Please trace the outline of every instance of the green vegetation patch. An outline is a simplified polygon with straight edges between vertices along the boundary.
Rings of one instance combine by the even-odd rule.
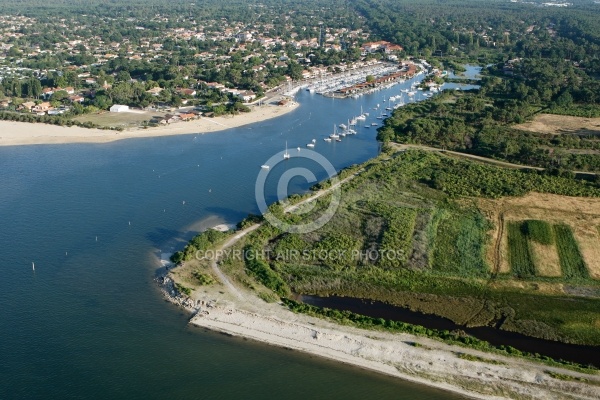
[[[247,269],[259,282],[279,295],[283,297],[288,296],[290,292],[288,286],[278,274],[265,261],[258,259],[257,255],[262,253],[252,246],[246,246],[244,250],[244,254],[250,255],[245,258],[245,264]]]
[[[589,382],[589,380],[585,378],[572,376],[573,375],[564,374],[548,370],[544,372],[550,376],[550,377],[561,380],[566,381],[574,381],[585,382]]]
[[[560,225],[555,225],[554,228],[560,265],[565,279],[589,279],[589,274],[574,236],[570,227],[566,225],[562,224]]]
[[[507,223],[509,262],[513,273],[519,277],[531,277],[535,275],[535,268],[527,236],[523,233],[522,224],[517,222],[511,222]]]
[[[215,243],[222,240],[230,234],[227,232],[223,232],[211,229],[208,230],[203,232],[191,239],[182,251],[178,251],[173,254],[170,259],[173,263],[178,264],[184,261],[193,260],[199,250],[205,250],[213,247]]]
[[[436,271],[467,277],[480,277],[487,276],[489,269],[484,260],[484,255],[486,240],[486,233],[489,228],[489,222],[478,212],[454,212],[448,213],[439,223],[435,237],[432,267]]]
[[[214,283],[215,281],[213,277],[211,275],[203,273],[199,271],[194,271],[191,275],[195,278],[195,282],[199,285],[210,285]]]
[[[499,360],[489,359],[465,353],[458,353],[457,356],[458,358],[466,360],[480,362],[497,365],[506,365],[506,363],[502,361]]]
[[[545,221],[537,220],[527,220],[523,222],[522,227],[523,232],[528,238],[537,242],[544,245],[550,245],[554,243],[554,232],[552,228],[552,225]]]
[[[187,296],[190,296],[192,292],[193,291],[189,288],[182,285],[178,283],[175,283],[175,288],[181,293]]]
[[[391,213],[387,220],[387,226],[385,231],[381,240],[380,249],[382,256],[380,259],[380,266],[386,268],[403,266],[405,263],[410,253],[417,214],[417,210],[414,209],[400,208]],[[385,256],[394,254],[394,257]]]

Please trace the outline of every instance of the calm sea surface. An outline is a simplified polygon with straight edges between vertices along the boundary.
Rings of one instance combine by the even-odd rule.
[[[82,144],[0,147],[0,399],[95,398],[160,399],[165,398],[248,399],[365,398],[432,399],[458,398],[449,394],[314,357],[187,327],[187,315],[162,300],[152,279],[159,265],[157,254],[178,249],[197,231],[221,222],[235,223],[251,212],[258,213],[254,192],[255,178],[267,159],[287,146],[292,154],[315,138],[317,150],[338,169],[369,159],[378,153],[375,127],[365,129],[363,121],[357,128],[359,133],[338,143],[326,143],[321,139],[333,131],[333,124],[342,123],[363,110],[372,113],[367,122],[376,121],[375,105],[387,106],[384,97],[399,95],[407,83],[359,99],[335,100],[302,91],[297,97],[302,106],[278,119],[213,134],[126,140],[105,144]],[[290,189],[299,193],[311,186],[302,180],[293,180]],[[275,184],[267,187],[267,201],[275,201]],[[315,175],[322,179],[326,173],[313,165]],[[303,159],[291,159],[289,166],[303,165]]]

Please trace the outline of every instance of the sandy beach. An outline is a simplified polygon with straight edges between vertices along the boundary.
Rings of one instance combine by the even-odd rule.
[[[210,118],[201,118],[193,121],[179,122],[164,126],[144,129],[138,128],[128,129],[120,132],[112,130],[90,129],[79,127],[64,127],[46,124],[38,124],[9,121],[0,121],[0,146],[77,143],[105,143],[125,139],[154,137],[189,134],[200,134],[220,131],[270,119],[283,115],[296,109],[298,103],[293,103],[285,106],[267,105],[252,107],[252,111],[234,116],[226,116]]]
[[[544,371],[553,369],[494,355],[450,346],[431,340],[400,334],[363,330],[331,324],[319,319],[298,315],[268,307],[257,313],[225,306],[214,305],[209,307],[201,307],[201,311],[191,320],[192,324],[212,330],[290,349],[301,351],[417,383],[433,386],[476,398],[494,399],[509,398],[530,399],[597,398],[597,389],[590,385],[554,379]],[[458,357],[458,351],[493,361],[499,364],[462,359]],[[413,342],[417,342],[422,345],[416,348]]]

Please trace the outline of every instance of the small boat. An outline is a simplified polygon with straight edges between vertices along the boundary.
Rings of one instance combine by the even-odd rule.
[[[373,122],[372,121],[371,126],[376,126],[379,124],[377,122]]]
[[[354,118],[356,120],[364,120],[362,121],[366,120],[366,116],[363,112],[362,105],[361,107],[361,111],[359,115]]]
[[[299,147],[297,147],[297,151],[300,151],[302,149]]]
[[[312,139],[312,143],[316,143],[316,139]]]
[[[325,139],[324,137],[324,141],[329,142],[333,141],[332,140],[330,137],[326,137]]]
[[[367,128],[370,128],[370,125],[366,125],[363,127]]]
[[[288,153],[287,146],[287,140],[286,142],[286,148],[285,152],[283,156],[284,159],[288,159],[292,156]]]
[[[348,134],[344,132],[343,132],[339,134],[340,137],[344,137]]]
[[[348,129],[346,128],[348,127],[344,124],[339,124],[339,127],[344,130]]]
[[[308,143],[306,146],[309,148],[314,148],[315,146],[315,144],[313,143]]]
[[[269,165],[261,165],[261,168],[264,169],[269,169],[270,168]]]
[[[328,136],[333,139],[337,139],[339,138],[339,134],[338,136],[336,125],[334,125],[334,129],[333,133]]]
[[[341,142],[342,141],[339,137],[338,139],[337,137],[336,142]]]

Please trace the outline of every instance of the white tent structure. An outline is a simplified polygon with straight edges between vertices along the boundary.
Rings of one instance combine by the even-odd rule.
[[[110,107],[110,112],[117,112],[115,113],[124,112],[128,112],[129,110],[129,106],[125,105],[120,105],[116,104]]]

